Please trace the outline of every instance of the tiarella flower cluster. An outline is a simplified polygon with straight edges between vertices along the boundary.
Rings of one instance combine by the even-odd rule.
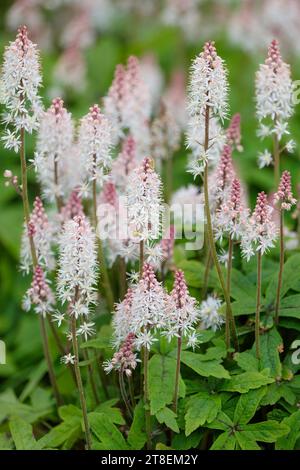
[[[52,245],[54,236],[54,228],[49,221],[42,202],[40,198],[36,196],[34,203],[34,207],[30,217],[28,226],[24,225],[24,230],[22,238],[21,249],[21,270],[28,273],[32,264],[32,258],[29,238],[32,238],[34,243],[38,262],[41,266],[48,271],[53,269],[55,265],[55,260],[51,245]]]
[[[230,194],[230,190],[233,178],[235,173],[234,171],[232,159],[232,150],[229,145],[225,145],[222,152],[220,159],[215,171],[211,173],[210,179],[215,183],[210,185],[211,189],[210,194],[212,204],[217,210],[222,203],[227,201]]]
[[[174,337],[178,337],[180,336],[187,337],[189,346],[193,348],[197,345],[197,336],[195,328],[196,325],[199,320],[199,309],[194,298],[189,295],[183,272],[179,270],[175,272],[175,280],[173,289],[168,299],[168,309],[167,324],[163,333],[170,340]]]
[[[241,187],[240,181],[236,178],[234,178],[231,185],[230,198],[222,204],[215,217],[214,224],[215,238],[222,241],[224,236],[231,237],[232,239],[239,240],[243,233],[248,220],[249,210],[244,207],[242,202]]]
[[[227,71],[222,60],[218,55],[213,42],[207,42],[199,56],[195,59],[192,66],[189,91],[189,97],[188,110],[189,116],[187,142],[198,162],[198,173],[195,161],[194,163],[195,169],[191,168],[195,177],[203,171],[205,165],[211,158],[210,150],[204,147],[205,139],[204,132],[206,118],[219,118],[222,120],[227,116],[228,108],[228,94]],[[214,150],[215,145],[220,141],[220,129],[209,136],[209,146]],[[218,130],[218,123],[214,124]]]
[[[238,113],[234,115],[233,116],[229,125],[226,131],[226,140],[228,145],[232,148],[236,148],[236,150],[240,152],[244,149],[243,148],[241,144],[241,117],[239,113]]]
[[[293,196],[291,184],[291,176],[289,171],[284,171],[281,177],[281,178],[278,189],[274,196],[274,202],[279,204],[281,210],[285,210],[289,211],[293,205],[294,205],[298,202],[297,201]]]
[[[112,129],[109,121],[105,115],[101,113],[99,106],[96,104],[91,107],[88,114],[82,118],[80,125],[78,139],[78,143],[84,168],[87,173],[88,184],[89,183],[94,180],[101,186],[105,180],[107,171],[111,166],[112,134]]]
[[[45,317],[47,313],[51,313],[53,311],[53,307],[55,303],[54,295],[51,289],[43,271],[41,267],[38,264],[34,270],[33,278],[31,286],[28,290],[23,300],[23,306],[24,310],[29,311],[32,305],[33,305],[35,312]]]
[[[2,68],[0,80],[0,102],[6,106],[6,112],[3,117],[4,123],[8,126],[5,134],[2,138],[6,148],[11,149],[17,152],[21,144],[20,132],[22,128],[30,133],[37,128],[39,116],[42,108],[40,99],[38,92],[42,80],[40,72],[39,56],[36,45],[29,40],[26,26],[22,26],[19,30],[15,41],[10,43],[4,53],[4,62]]]
[[[221,300],[213,296],[208,296],[207,299],[201,302],[199,312],[199,316],[201,323],[201,329],[211,329],[215,331],[221,327],[225,322],[224,316],[221,314],[220,309],[222,304]]]
[[[71,193],[68,200],[66,204],[62,207],[59,215],[60,215],[61,222],[65,222],[77,216],[84,217],[84,210],[81,197],[80,198],[80,193],[79,189],[74,189]]]
[[[280,141],[282,136],[289,133],[287,121],[293,113],[293,104],[292,100],[293,88],[293,84],[291,78],[290,66],[283,62],[280,52],[278,41],[273,40],[270,45],[268,51],[268,56],[264,64],[261,64],[256,76],[256,102],[257,116],[261,125],[258,134],[261,138],[275,134]],[[269,119],[270,122],[264,123],[265,119]]]
[[[273,248],[277,237],[277,229],[275,224],[272,219],[272,214],[273,208],[268,203],[267,196],[264,192],[258,193],[256,206],[251,217],[249,219],[247,226],[246,226],[241,239],[242,255],[248,260],[257,252],[264,254],[268,249]]]
[[[95,302],[96,298],[95,285],[97,278],[97,261],[95,235],[88,220],[85,217],[77,216],[74,219],[67,221],[64,225],[59,241],[59,265],[57,285],[58,296],[64,304],[66,301],[70,303],[70,314],[78,318],[79,316],[86,317],[89,313],[89,305]]]
[[[145,263],[143,269],[143,273],[141,278],[136,285],[133,285],[123,301],[116,306],[115,316],[113,321],[114,327],[116,344],[120,344],[130,332],[134,333],[136,337],[135,343],[137,348],[146,347],[149,349],[155,340],[154,334],[158,330],[163,329],[166,325],[167,301],[167,295],[160,282],[156,278],[153,267],[149,264]]]
[[[150,157],[146,157],[140,166],[133,171],[129,179],[127,190],[128,218],[128,225],[130,233],[130,238],[134,239],[138,241],[155,239],[159,238],[161,231],[162,199],[161,198],[161,181],[158,175],[153,168],[153,162]]]
[[[132,136],[128,135],[123,141],[121,151],[117,157],[112,163],[111,176],[116,185],[120,190],[120,191],[124,192],[127,186],[129,177],[131,173],[137,166],[136,159],[136,144]]]
[[[168,105],[168,102],[162,101],[159,115],[153,120],[151,128],[151,139],[152,143],[151,148],[153,156],[158,165],[160,165],[162,160],[172,158],[172,154],[179,148],[181,135],[181,130],[179,125],[173,112]]]
[[[151,100],[149,90],[143,79],[138,59],[134,56],[130,56],[127,63],[127,67],[120,65],[117,66],[113,82],[105,99],[105,113],[110,119],[115,130],[115,135],[122,137],[127,129],[133,137],[139,149],[139,155],[149,151],[150,137],[149,126],[149,122],[151,111]]]
[[[68,159],[72,158],[71,152],[73,141],[74,128],[71,115],[63,106],[63,100],[55,97],[49,109],[42,114],[37,140],[37,150],[35,154],[35,165],[39,180],[42,186],[43,192],[48,200],[53,201],[55,197],[61,197],[65,195],[66,187],[69,187],[66,183],[66,168],[68,165]]]
[[[111,360],[104,363],[104,370],[108,373],[114,370],[118,371],[119,373],[124,374],[129,377],[132,375],[132,371],[135,370],[138,361],[136,353],[134,352],[135,346],[135,336],[133,333],[129,333],[126,338],[119,350],[116,352]]]

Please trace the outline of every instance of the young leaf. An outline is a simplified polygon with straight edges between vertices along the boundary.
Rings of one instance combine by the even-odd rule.
[[[290,429],[290,432],[284,436],[279,438],[276,442],[275,449],[278,450],[294,450],[296,442],[300,436],[300,410],[283,419],[282,424],[288,425]]]
[[[221,365],[219,360],[202,361],[201,358],[203,355],[191,352],[187,352],[183,351],[181,357],[181,361],[186,365],[192,369],[201,376],[208,377],[210,376],[218,378],[224,378],[228,379],[230,376],[226,369]]]
[[[249,390],[259,388],[270,383],[274,382],[274,378],[269,377],[259,372],[252,371],[248,371],[238,375],[232,376],[230,380],[225,381],[221,389],[223,391],[229,391],[243,393],[247,393]]]
[[[160,410],[172,402],[174,393],[176,366],[176,360],[172,357],[156,354],[149,360],[149,393],[151,414],[155,415]]]
[[[232,431],[227,431],[218,436],[218,437],[210,448],[210,450],[235,450],[236,444],[235,436],[230,432]]]
[[[196,395],[190,398],[187,405],[187,411],[185,417],[186,426],[185,430],[186,436],[188,436],[199,427],[204,425],[206,422],[211,423],[216,417],[218,413],[221,408],[221,398],[215,395],[211,395],[205,392],[201,392]]]
[[[251,390],[247,393],[241,395],[237,404],[234,414],[234,424],[243,424],[247,423],[252,419],[256,412],[261,400],[267,391],[266,386],[256,390]]]
[[[244,433],[245,438],[247,438],[251,441],[271,442],[275,442],[279,438],[289,433],[290,429],[286,424],[278,423],[277,421],[273,421],[269,421],[261,422],[262,423],[248,424],[242,425],[240,431]]]
[[[91,412],[88,416],[90,426],[92,431],[97,438],[100,442],[102,449],[113,450],[129,450],[129,447],[120,431],[117,428],[109,419],[107,415],[103,413]]]
[[[34,438],[32,430],[32,426],[22,419],[18,417],[12,417],[9,423],[9,426],[13,441],[17,450],[36,450],[41,449],[40,445]]]
[[[146,442],[147,438],[145,431],[145,415],[144,404],[143,400],[140,400],[136,407],[135,406],[133,421],[129,431],[128,438],[128,442],[133,449],[139,450],[143,448]]]
[[[156,417],[159,423],[165,423],[168,428],[177,433],[179,433],[179,428],[176,419],[176,414],[170,409],[166,407],[156,412]]]

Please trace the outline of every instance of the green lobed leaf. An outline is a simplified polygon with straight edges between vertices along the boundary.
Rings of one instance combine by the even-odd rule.
[[[287,417],[282,420],[282,424],[287,425],[290,429],[289,433],[281,437],[276,441],[275,448],[277,450],[293,450],[295,447],[295,445],[300,436],[300,410],[299,410]]]
[[[188,401],[186,410],[185,419],[186,424],[185,431],[187,437],[194,431],[198,428],[206,423],[211,423],[216,417],[221,408],[221,398],[216,395],[210,395],[209,393],[201,392],[196,395],[192,396]]]
[[[226,391],[243,393],[247,393],[249,390],[259,388],[270,383],[274,382],[274,378],[272,378],[262,373],[253,371],[248,371],[238,375],[232,376],[230,380],[226,380],[221,388],[222,391]]]
[[[106,414],[102,413],[92,412],[88,414],[89,423],[92,431],[96,437],[99,441],[102,449],[113,450],[129,450],[129,447],[120,431],[118,429],[111,421]]]
[[[145,431],[145,416],[144,403],[141,399],[135,407],[133,419],[128,435],[128,442],[134,450],[139,450],[143,448],[146,442],[147,438]]]
[[[16,416],[11,418],[9,424],[10,432],[16,448],[16,450],[36,450],[41,449],[40,443],[35,440],[32,430],[32,426],[21,418]]]
[[[176,419],[176,415],[170,408],[164,407],[164,408],[160,410],[156,413],[156,417],[159,423],[165,423],[168,428],[177,433],[179,433],[179,428]]]
[[[172,402],[174,393],[176,368],[176,359],[172,357],[156,354],[154,354],[149,362],[148,381],[149,379],[149,394],[151,414],[155,415],[160,410]]]
[[[227,379],[230,377],[228,371],[221,365],[219,360],[212,360],[204,361],[200,359],[203,355],[191,352],[187,352],[183,351],[181,356],[181,360],[184,364],[192,369],[201,376],[208,377],[210,376],[218,378],[223,378]]]
[[[246,424],[241,426],[241,431],[244,435],[246,439],[247,438],[251,441],[270,442],[268,443],[275,442],[279,438],[289,433],[290,429],[286,424],[279,423],[276,421],[269,420],[264,422],[252,424]]]
[[[210,450],[235,450],[236,446],[236,441],[235,436],[230,432],[232,431],[226,431],[218,436],[218,437],[210,448]]]
[[[233,419],[235,424],[243,424],[247,423],[252,419],[256,412],[263,397],[267,390],[266,386],[255,390],[251,390],[247,393],[241,395],[238,402],[235,410]]]
[[[282,339],[276,328],[272,328],[263,334],[260,338],[260,344],[261,352],[260,365],[262,369],[269,368],[270,370],[270,375],[276,378],[281,376],[282,368],[278,348],[282,343]]]

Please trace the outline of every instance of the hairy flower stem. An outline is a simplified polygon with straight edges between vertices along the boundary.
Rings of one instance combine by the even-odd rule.
[[[256,306],[255,327],[255,341],[256,355],[257,359],[260,359],[260,319],[261,297],[261,283],[262,261],[262,255],[260,251],[258,251],[257,262],[257,299]]]
[[[144,261],[144,242],[142,239],[140,242],[140,247],[139,264],[139,268],[140,280],[142,277]]]
[[[83,386],[79,365],[79,355],[77,338],[76,323],[76,319],[73,314],[71,322],[73,350],[75,358],[74,363],[74,368],[76,376],[77,384],[82,412],[83,414],[84,427],[85,431],[86,445],[88,450],[91,450],[91,437],[89,425],[88,421],[86,401],[85,398]]]
[[[132,410],[129,402],[127,397],[125,385],[124,381],[123,374],[121,371],[119,374],[119,383],[121,395],[127,410],[129,417],[132,418]]]
[[[273,139],[273,145],[274,165],[274,173],[275,185],[277,188],[280,178],[280,151],[279,142],[278,138],[276,134],[274,134]]]
[[[280,259],[279,266],[278,281],[276,297],[275,312],[275,322],[278,326],[279,318],[280,299],[280,295],[282,284],[283,271],[284,263],[284,235],[283,231],[284,225],[284,219],[283,210],[280,210]]]
[[[57,191],[59,181],[58,172],[58,163],[55,156],[54,161],[54,180],[56,189]],[[63,202],[62,197],[57,194],[56,193],[55,198],[58,212],[59,214],[63,206]]]
[[[113,294],[107,270],[106,265],[101,238],[99,232],[97,237],[98,253],[98,257],[100,273],[103,280],[103,291],[106,297],[107,302],[109,311],[113,311],[114,299]],[[95,231],[97,232],[98,221],[97,216],[97,196],[96,181],[94,178],[93,183],[93,218]]]
[[[135,401],[134,388],[134,384],[131,376],[128,377],[128,382],[130,398],[132,406],[132,409],[136,408],[135,407]]]
[[[231,278],[232,266],[233,246],[233,242],[231,236],[229,236],[228,255],[227,273],[226,286],[229,297],[230,297],[231,289]],[[229,317],[230,316],[226,315],[225,336],[227,349],[231,348],[230,347],[230,330]]]
[[[147,348],[148,347],[144,347],[143,352],[143,356],[144,378],[143,386],[144,392],[144,399],[145,419],[145,423],[147,439],[147,450],[151,450],[152,446],[151,437],[151,424],[150,407],[148,389],[148,372],[149,352]]]
[[[202,293],[201,296],[202,300],[204,300],[206,296],[208,286],[208,282],[211,265],[212,258],[210,249],[208,248],[206,255],[205,268],[204,276],[203,281]]]
[[[97,391],[96,384],[94,378],[94,373],[93,368],[91,364],[91,360],[89,356],[89,353],[87,348],[83,348],[83,355],[86,362],[87,360],[87,366],[88,374],[92,392],[94,397],[95,403],[98,405],[100,402]]]
[[[22,196],[24,216],[26,225],[27,229],[30,219],[30,212],[28,195],[27,176],[27,168],[25,150],[25,131],[22,127],[20,132],[21,142],[20,152],[21,172]],[[62,404],[62,399],[59,393],[49,349],[46,326],[46,322],[44,317],[40,315],[39,317],[40,327],[42,338],[43,348],[44,354],[46,361],[48,370],[49,378],[58,407]],[[29,239],[33,268],[35,268],[38,264],[36,251],[33,237],[29,235]]]
[[[180,368],[181,360],[182,339],[182,334],[180,331],[179,336],[177,342],[177,361],[176,366],[175,385],[173,403],[173,409],[176,414],[177,414],[178,405],[179,387]]]
[[[205,206],[205,210],[207,222],[207,233],[210,251],[223,293],[226,305],[226,316],[228,316],[231,329],[232,337],[234,344],[235,350],[239,350],[238,339],[236,329],[231,307],[230,297],[227,291],[222,271],[218,259],[214,239],[211,217],[209,200],[208,177],[208,164],[206,161],[204,172],[204,186]],[[210,107],[206,106],[205,117],[205,138],[204,147],[205,153],[208,149],[209,145],[209,108]]]
[[[58,349],[62,356],[64,356],[67,352],[67,348],[65,348],[58,334],[57,330],[53,324],[53,323],[49,317],[48,318],[48,323],[52,334]],[[77,385],[75,373],[73,367],[68,367],[68,370],[69,368],[73,380],[75,384],[76,385]]]

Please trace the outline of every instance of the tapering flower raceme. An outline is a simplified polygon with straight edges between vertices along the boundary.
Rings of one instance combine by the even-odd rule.
[[[168,299],[168,315],[167,320],[168,324],[163,333],[165,335],[171,340],[174,337],[183,336],[188,338],[188,344],[194,348],[196,346],[196,342],[197,337],[195,329],[196,324],[199,319],[199,307],[198,307],[195,299],[189,295],[183,272],[180,270],[175,271],[175,280],[173,289]]]
[[[158,175],[153,168],[153,162],[151,158],[146,157],[140,166],[133,171],[129,179],[127,190],[128,218],[128,222],[130,233],[130,238],[138,240],[150,240],[159,238],[161,231],[162,199],[161,198],[161,181]]]
[[[40,198],[36,197],[34,202],[34,206],[31,214],[28,226],[24,225],[24,230],[22,238],[21,249],[21,270],[28,273],[32,264],[32,259],[29,236],[33,239],[36,251],[38,262],[43,268],[48,271],[53,269],[55,265],[55,260],[52,248],[52,244],[54,240],[54,226],[50,223],[42,202]]]
[[[160,114],[153,120],[151,128],[152,152],[154,159],[159,163],[163,160],[167,160],[168,158],[172,158],[172,154],[179,148],[181,135],[181,129],[176,119],[176,117],[172,109],[168,106],[168,102],[161,101]]]
[[[129,301],[126,305],[125,318],[128,318],[128,331],[134,333],[136,337],[135,343],[137,348],[145,347],[149,349],[155,340],[154,336],[157,330],[163,329],[166,325],[167,303],[167,295],[160,282],[156,278],[153,267],[145,262],[143,269],[142,277],[136,285],[132,286],[132,297],[130,296]],[[114,321],[115,330],[118,330],[118,317],[124,320],[124,315],[118,314]],[[124,328],[125,324],[120,321],[120,325]]]
[[[268,56],[264,64],[261,64],[256,76],[256,101],[257,117],[261,123],[266,118],[273,120],[273,127],[263,125],[259,133],[263,137],[275,133],[280,141],[283,134],[288,133],[286,121],[290,118],[293,113],[293,104],[292,100],[293,90],[293,84],[291,78],[290,66],[283,61],[280,52],[278,40],[273,40],[270,45],[268,51]]]
[[[134,352],[135,346],[135,337],[134,333],[129,333],[123,343],[119,350],[114,355],[112,359],[104,363],[104,370],[108,373],[114,370],[118,371],[120,373],[130,377],[135,369],[138,361],[136,353]]]
[[[229,145],[225,145],[222,152],[215,174],[215,185],[212,191],[216,196],[211,198],[215,201],[217,205],[227,200],[230,194],[230,190],[233,178],[234,178],[234,171],[232,159],[232,149]]]
[[[32,43],[28,37],[28,32],[26,26],[19,28],[16,39],[7,46],[4,53],[4,60],[1,73],[0,82],[0,102],[5,105],[6,111],[3,117],[4,122],[7,126],[5,134],[2,138],[6,148],[13,149],[17,152],[21,144],[20,131],[22,128],[31,133],[38,125],[38,120],[42,109],[41,100],[38,94],[38,91],[42,81],[40,70],[39,55],[36,45]]]
[[[33,304],[35,312],[45,317],[47,313],[51,313],[53,311],[53,307],[55,303],[54,295],[51,289],[41,266],[37,265],[34,270],[33,278],[31,286],[28,290],[23,300],[23,308],[28,312]]]
[[[96,104],[91,107],[88,114],[82,118],[79,130],[78,142],[84,167],[86,168],[88,182],[96,180],[101,186],[105,180],[105,174],[111,166],[111,152],[113,143],[112,140],[112,128],[110,123],[106,116],[101,113],[99,106]]]
[[[203,50],[195,60],[192,65],[188,98],[188,111],[189,117],[188,122],[187,141],[187,145],[192,151],[192,159],[187,170],[196,177],[202,174],[206,165],[210,161],[214,161],[216,157],[216,153],[220,147],[220,140],[224,141],[218,120],[219,118],[222,120],[227,116],[228,110],[228,94],[227,71],[223,61],[218,55],[213,42],[207,42],[204,46]],[[206,110],[209,110],[210,126],[209,143],[205,142]]]
[[[79,189],[74,189],[71,193],[67,202],[62,208],[60,212],[60,217],[62,222],[65,222],[77,216],[84,217],[84,210],[82,202],[82,199],[79,193],[80,193]]]
[[[291,182],[291,176],[289,171],[284,171],[282,174],[279,185],[278,190],[275,194],[274,197],[274,202],[279,204],[280,208],[281,209],[289,211],[292,207],[294,205],[298,202],[297,201],[293,196]]]
[[[121,151],[116,159],[112,162],[111,176],[116,185],[121,191],[125,191],[126,187],[128,183],[128,179],[130,175],[133,170],[137,166],[136,157],[136,144],[132,136],[130,135],[123,140],[122,147]]]
[[[74,132],[74,128],[71,114],[64,107],[63,99],[55,98],[48,110],[43,113],[41,117],[39,130],[37,140],[37,150],[35,154],[35,165],[39,180],[42,185],[43,191],[48,200],[52,200],[56,197],[64,196],[66,183],[65,178],[65,166],[67,166],[67,159],[70,158],[71,149],[73,142]]]
[[[165,233],[161,241],[161,245],[163,261],[164,264],[167,264],[171,262],[173,257],[175,240],[175,226],[171,224],[167,232],[168,233]]]
[[[59,267],[57,285],[58,296],[64,304],[65,300],[71,303],[71,307],[70,314],[76,317],[82,316],[86,317],[89,313],[89,305],[95,302],[96,298],[95,285],[97,278],[97,258],[95,234],[88,220],[85,217],[77,216],[75,218],[66,222],[63,227],[59,242]]]
[[[241,144],[241,117],[239,113],[238,113],[234,115],[233,116],[230,123],[226,131],[226,136],[227,144],[231,146],[232,148],[236,148],[240,153],[243,149],[243,148]]]
[[[240,181],[236,178],[234,178],[231,185],[230,196],[227,200],[223,202],[221,206],[217,211],[214,221],[214,230],[216,239],[222,240],[224,236],[231,237],[232,239],[239,240],[244,232],[245,228],[247,225],[249,214],[249,210],[245,208],[242,199],[241,186]]]
[[[133,289],[129,288],[122,302],[116,304],[112,322],[114,330],[114,344],[117,348],[123,342],[131,330],[132,318],[132,313]]]
[[[275,224],[272,219],[272,214],[273,208],[268,203],[267,195],[263,192],[258,194],[255,208],[242,235],[241,242],[242,254],[248,261],[258,250],[262,255],[269,249],[273,247],[277,237],[277,229]]]
[[[211,329],[215,331],[221,327],[225,323],[225,319],[220,310],[222,305],[221,300],[213,296],[208,296],[206,300],[202,301],[200,305],[199,317],[201,322],[201,329]]]
[[[127,129],[136,141],[138,150],[138,154],[142,155],[149,151],[150,138],[149,123],[151,112],[151,99],[149,90],[142,76],[139,60],[134,56],[129,56],[126,68],[120,65],[117,66],[115,76],[107,97],[105,99],[105,113],[110,119],[115,129],[115,134],[122,137]]]
[[[189,102],[188,109],[191,117],[197,115],[204,115],[207,107],[211,110],[212,116],[217,116],[223,119],[227,116],[228,108],[228,93],[227,70],[222,59],[218,55],[215,47],[214,42],[206,42],[201,53],[197,56],[192,65],[189,92]]]

